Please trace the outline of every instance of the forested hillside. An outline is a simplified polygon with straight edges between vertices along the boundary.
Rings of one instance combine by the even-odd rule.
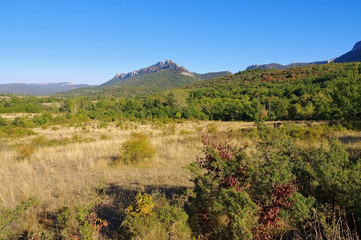
[[[202,80],[201,78],[194,76],[183,75],[174,70],[170,69],[165,69],[153,73],[141,75],[137,75],[119,82],[114,82],[113,84],[90,88],[84,88],[71,91],[65,93],[61,93],[61,96],[73,97],[74,96],[108,96],[125,97],[129,97],[153,94],[161,92],[165,90],[183,86],[189,84],[195,83]]]
[[[295,67],[287,70],[263,69],[246,70],[233,75],[227,76],[213,80],[199,83],[189,87],[191,102],[196,102],[203,107],[202,112],[207,114],[210,119],[235,120],[257,120],[262,119],[266,120],[299,119],[326,119],[330,120],[339,119],[339,120],[346,119],[353,120],[360,119],[360,112],[361,76],[361,67],[360,63],[350,63],[348,64],[336,64],[316,65],[300,67]]]
[[[108,121],[115,121],[123,119],[149,119],[182,118],[186,119],[193,118],[205,120],[220,120],[229,121],[233,120],[246,121],[273,120],[298,120],[302,119],[325,120],[344,120],[354,122],[361,119],[361,63],[336,64],[332,64],[297,67],[286,70],[271,70],[258,69],[248,70],[216,79],[204,81],[183,88],[167,90],[157,94],[124,98],[120,98],[98,95],[90,97],[56,98],[58,97],[42,98],[13,97],[0,99],[0,113],[18,112],[39,113],[45,111],[51,111],[59,114],[54,118],[64,118],[66,113],[68,118],[87,118]],[[114,88],[115,96],[119,89]],[[144,89],[150,93],[152,88]]]

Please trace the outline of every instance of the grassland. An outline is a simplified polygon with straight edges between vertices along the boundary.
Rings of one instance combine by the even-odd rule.
[[[254,142],[258,140],[252,134],[252,130],[257,126],[253,123],[247,122],[189,121],[174,121],[169,123],[155,122],[124,122],[120,124],[109,124],[103,127],[98,121],[91,121],[78,126],[67,126],[57,125],[45,128],[33,128],[36,134],[19,138],[2,138],[0,144],[0,157],[1,161],[0,176],[0,207],[5,208],[13,208],[26,199],[35,197],[39,203],[36,215],[43,211],[50,212],[55,211],[63,206],[83,206],[92,202],[99,197],[99,190],[112,188],[122,194],[126,191],[137,192],[157,189],[169,191],[180,191],[185,188],[192,187],[191,174],[187,169],[188,165],[196,160],[198,156],[203,156],[202,135],[207,134],[214,135],[225,141],[229,141],[238,146],[247,146],[247,154],[252,155],[256,151]],[[309,146],[322,145],[322,141],[317,140],[318,136],[327,137],[336,137],[343,141],[347,149],[355,151],[357,156],[361,145],[361,133],[357,131],[328,127],[326,122],[297,121],[299,122],[282,122],[281,127],[288,126],[299,131],[309,132],[297,140],[299,145]],[[156,150],[156,158],[131,165],[120,162],[122,144],[129,139],[133,133],[141,133],[148,136],[151,144]],[[22,226],[17,229],[19,233],[25,229],[39,229],[39,221],[36,217],[31,221],[27,220],[27,226]],[[279,122],[266,122],[270,126],[279,126]],[[10,114],[6,118],[13,118]]]
[[[44,129],[40,128],[34,129],[37,135],[16,139],[4,139],[1,143],[0,158],[2,162],[0,178],[0,201],[7,206],[12,206],[22,200],[32,196],[36,196],[54,207],[80,198],[85,201],[84,196],[91,195],[96,187],[100,184],[115,184],[130,188],[139,189],[148,185],[162,187],[183,187],[190,186],[189,173],[184,168],[202,154],[201,136],[207,132],[222,134],[232,139],[239,145],[241,140],[251,144],[251,139],[241,137],[239,130],[250,127],[254,127],[254,123],[232,122],[194,122],[188,121],[183,123],[161,124],[154,123],[144,124],[129,122],[120,127],[113,125],[103,128],[98,128],[97,123],[93,122],[81,127],[65,127],[61,126]],[[155,158],[150,162],[145,162],[134,166],[130,166],[122,164],[114,165],[113,162],[120,157],[120,148],[122,143],[129,138],[132,132],[144,133],[149,136],[157,153]],[[334,133],[339,137],[358,136],[355,131]],[[30,148],[31,155],[21,158],[20,148]],[[306,122],[299,122],[299,124],[306,124]]]
[[[0,157],[1,161],[0,178],[0,204],[9,207],[14,206],[22,200],[35,196],[52,208],[71,203],[75,201],[86,202],[93,197],[95,189],[101,185],[114,184],[125,188],[141,190],[148,186],[163,188],[190,186],[190,174],[185,168],[198,157],[202,155],[202,135],[206,133],[215,134],[230,139],[238,145],[246,144],[251,145],[253,141],[248,137],[243,138],[240,129],[255,127],[255,123],[233,122],[189,121],[168,124],[160,123],[150,123],[144,124],[132,122],[127,122],[119,126],[111,124],[105,128],[99,128],[98,123],[94,121],[78,127],[55,126],[47,128],[35,128],[36,135],[29,136],[17,139],[8,139],[4,138],[0,144]],[[121,157],[120,150],[122,143],[131,137],[131,133],[143,133],[150,137],[152,146],[156,149],[156,156],[152,161],[140,163],[136,165],[114,164],[117,159]],[[299,121],[297,125],[310,125],[321,124],[321,122],[311,122]],[[344,136],[345,133],[337,132],[338,137]],[[357,134],[354,132],[350,132],[347,136]],[[275,123],[269,121],[269,126]]]

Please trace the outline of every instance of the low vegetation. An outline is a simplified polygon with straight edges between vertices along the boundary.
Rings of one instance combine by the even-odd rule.
[[[120,160],[127,164],[134,164],[143,162],[146,160],[151,161],[154,157],[156,153],[156,150],[152,147],[150,143],[150,139],[145,135],[140,133],[132,133],[131,138],[123,143],[121,150],[121,155]]]

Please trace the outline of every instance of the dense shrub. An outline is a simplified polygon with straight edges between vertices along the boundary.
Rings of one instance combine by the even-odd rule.
[[[134,164],[139,163],[147,159],[150,160],[155,156],[156,152],[156,150],[151,146],[150,141],[150,140],[146,135],[137,133],[133,133],[130,139],[123,143],[122,147],[121,148],[121,155],[120,159],[127,164]]]
[[[195,175],[193,181],[195,186],[187,207],[190,225],[197,237],[209,239],[270,239],[277,238],[296,228],[300,233],[306,231],[305,226],[327,218],[321,225],[341,234],[342,228],[328,224],[336,219],[329,216],[338,209],[345,209],[345,214],[349,217],[354,215],[357,223],[360,224],[360,209],[361,173],[360,162],[351,161],[341,144],[334,140],[329,140],[325,143],[327,147],[303,148],[295,144],[295,139],[289,136],[286,129],[271,129],[259,124],[255,139],[258,150],[251,155],[245,153],[244,149],[237,149],[230,145],[204,137],[205,157],[199,158],[190,168]]]

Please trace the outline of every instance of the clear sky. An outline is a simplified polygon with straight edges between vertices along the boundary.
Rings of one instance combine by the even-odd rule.
[[[292,62],[305,62],[332,59],[350,50],[356,42],[361,40],[361,0],[225,0],[221,1],[185,0],[173,1],[127,0],[0,0],[0,83],[21,82],[35,83],[64,81],[77,83],[100,84],[110,79],[118,72],[127,72],[151,65],[159,61],[170,59],[192,71],[200,73],[225,70],[236,72],[243,70],[249,65],[275,62],[285,64]]]

